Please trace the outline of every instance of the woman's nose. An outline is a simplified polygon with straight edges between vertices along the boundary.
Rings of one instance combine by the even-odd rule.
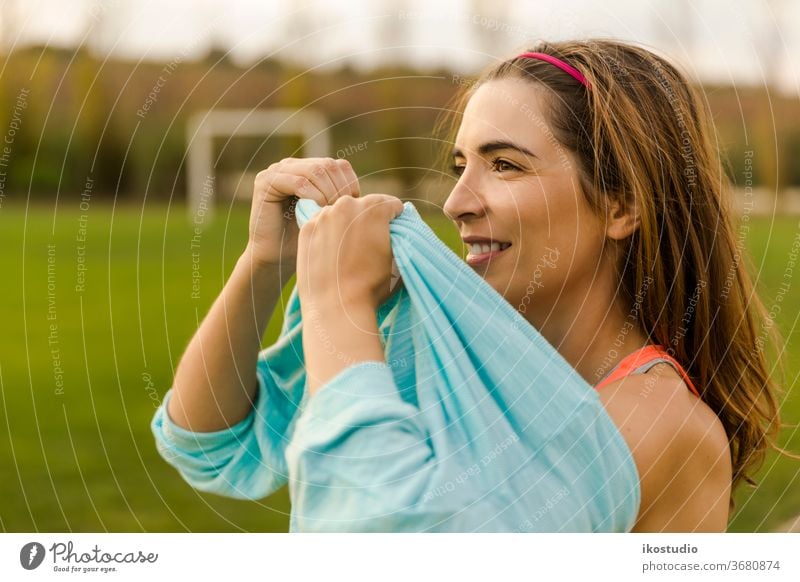
[[[454,187],[444,204],[443,209],[446,216],[454,221],[477,217],[483,215],[486,211],[483,199],[475,185],[465,181],[463,174]]]

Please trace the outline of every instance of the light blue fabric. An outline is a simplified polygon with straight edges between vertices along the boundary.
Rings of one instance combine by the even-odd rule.
[[[454,531],[627,532],[635,522],[640,501],[639,479],[631,452],[601,404],[597,393],[519,313],[437,238],[409,202],[402,214],[390,223],[392,248],[404,285],[377,312],[387,362],[366,362],[348,366],[308,400],[305,385],[300,308],[296,287],[288,303],[279,341],[259,355],[257,403],[248,417],[231,428],[213,433],[194,433],[180,428],[165,414],[171,389],[151,422],[159,452],[195,489],[242,499],[261,499],[288,482],[292,501],[290,531]],[[296,207],[300,225],[320,209],[313,201],[301,200]]]

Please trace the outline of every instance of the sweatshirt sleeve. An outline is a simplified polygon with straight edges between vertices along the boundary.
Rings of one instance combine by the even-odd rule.
[[[167,392],[151,423],[157,450],[164,460],[176,469],[185,481],[195,489],[233,498],[254,500],[268,496],[287,483],[288,477],[285,452],[295,426],[299,409],[303,406],[305,375],[302,359],[302,330],[295,290],[292,296],[281,335],[277,342],[259,354],[257,369],[258,386],[253,408],[243,420],[225,429],[212,432],[194,432],[178,426],[168,415],[167,408],[173,389]]]
[[[318,390],[305,407],[286,451],[293,508],[294,528],[299,531],[398,531],[419,529],[427,519],[421,519],[417,512],[429,486],[435,466],[434,455],[427,432],[420,422],[418,408],[401,398],[389,366],[383,362],[367,361],[346,368]]]

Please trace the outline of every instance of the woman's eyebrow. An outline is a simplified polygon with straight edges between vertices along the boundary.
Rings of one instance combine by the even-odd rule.
[[[494,140],[480,145],[477,149],[478,154],[485,156],[486,154],[501,150],[514,150],[531,157],[539,159],[535,154],[522,146],[509,141],[501,140]],[[465,157],[459,148],[453,148],[451,155],[453,157]]]

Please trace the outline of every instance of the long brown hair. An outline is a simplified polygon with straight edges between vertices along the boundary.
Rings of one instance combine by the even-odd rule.
[[[546,88],[548,124],[556,139],[575,156],[582,191],[591,207],[603,217],[612,199],[626,208],[634,203],[641,220],[639,228],[623,242],[617,272],[626,301],[639,303],[638,322],[654,344],[662,345],[684,367],[725,428],[730,443],[733,474],[732,492],[742,480],[755,487],[752,473],[762,464],[768,447],[781,451],[775,444],[781,427],[776,380],[771,376],[766,348],[775,348],[773,356],[780,364],[783,343],[757,294],[747,269],[752,267],[741,241],[735,235],[731,183],[723,168],[713,137],[709,114],[698,90],[670,62],[643,48],[611,40],[545,43],[527,50],[549,54],[569,63],[586,77],[590,90],[554,65],[530,58],[513,58],[492,66],[473,82],[460,82],[464,87],[437,126],[447,128],[449,146],[457,130],[456,120],[475,87],[489,81],[507,78],[523,78]]]

